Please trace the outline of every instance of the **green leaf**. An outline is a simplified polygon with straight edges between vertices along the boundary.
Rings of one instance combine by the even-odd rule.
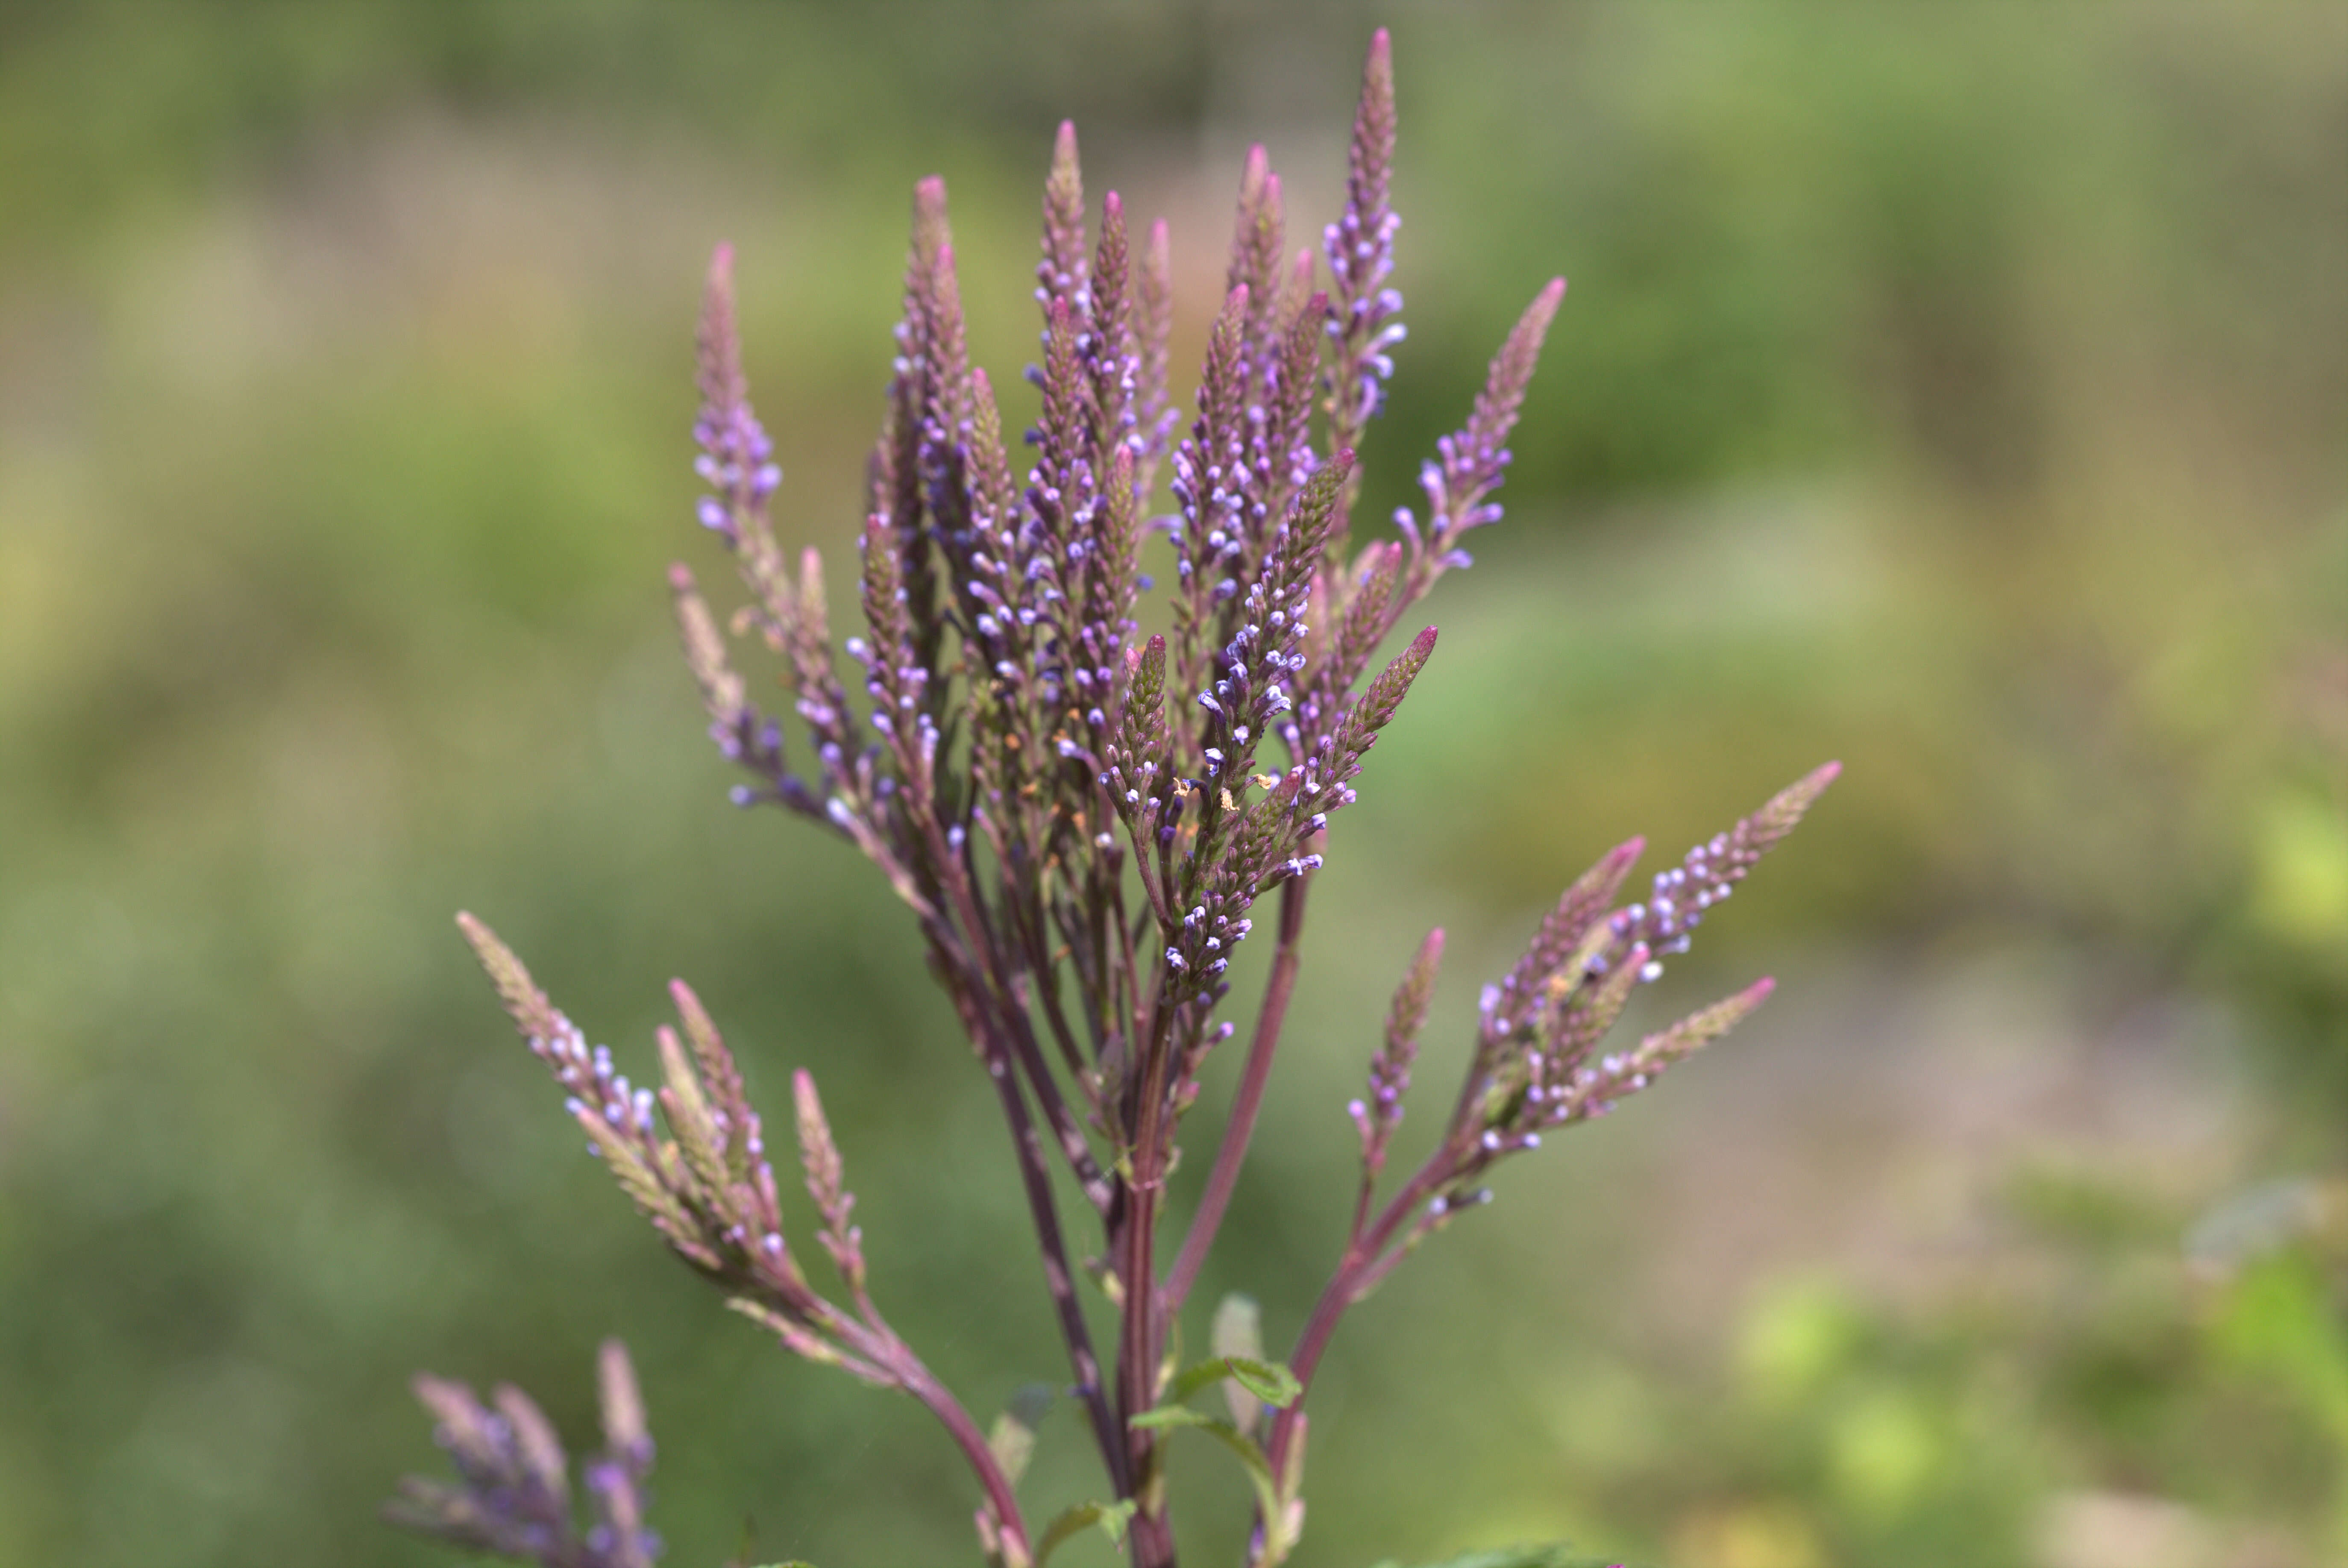
[[[1132,1417],[1128,1423],[1129,1428],[1148,1429],[1162,1429],[1205,1425],[1214,1418],[1183,1405],[1165,1405]]]
[[[1257,1489],[1260,1501],[1270,1513],[1278,1513],[1278,1490],[1267,1458],[1254,1440],[1241,1433],[1226,1420],[1209,1418],[1198,1423],[1199,1429],[1220,1442],[1241,1460]]]
[[[1035,1452],[1035,1427],[1051,1407],[1055,1390],[1049,1383],[1029,1383],[1016,1392],[986,1437],[986,1448],[995,1455],[995,1464],[1003,1468],[1003,1479],[1016,1484]]]
[[[1216,1439],[1237,1457],[1248,1472],[1263,1517],[1269,1521],[1284,1517],[1279,1488],[1268,1460],[1256,1442],[1226,1419],[1210,1417],[1183,1405],[1169,1404],[1131,1418],[1128,1426],[1148,1429],[1195,1429]]]
[[[1165,1396],[1166,1404],[1179,1404],[1205,1388],[1228,1377],[1265,1404],[1283,1408],[1302,1396],[1303,1386],[1285,1365],[1241,1356],[1221,1356],[1189,1367],[1170,1382]]]
[[[1210,1350],[1215,1357],[1244,1358],[1260,1362],[1263,1357],[1260,1308],[1254,1298],[1234,1292],[1224,1296],[1214,1313],[1210,1332]],[[1236,1377],[1224,1382],[1223,1395],[1234,1426],[1253,1437],[1262,1416],[1262,1400]]]
[[[1303,1396],[1303,1387],[1285,1364],[1234,1356],[1224,1358],[1231,1378],[1263,1403],[1277,1408],[1285,1408]]]
[[[1032,1456],[1035,1440],[1035,1429],[1007,1410],[997,1416],[988,1436],[988,1447],[1006,1482],[1015,1485]]]
[[[1562,1543],[1478,1551],[1446,1560],[1442,1563],[1423,1565],[1423,1568],[1618,1568],[1622,1559],[1593,1557],[1573,1553]],[[1375,1568],[1404,1568],[1397,1561],[1386,1560]]]
[[[1008,1481],[1015,1484],[1031,1459],[1035,1442],[1035,1429],[1055,1400],[1055,1389],[1048,1384],[1029,1384],[1015,1391],[1004,1410],[996,1418],[988,1438],[989,1448]]]
[[[1035,1568],[1043,1568],[1051,1553],[1087,1527],[1098,1526],[1107,1537],[1113,1546],[1122,1547],[1128,1522],[1137,1510],[1138,1504],[1130,1499],[1113,1503],[1086,1502],[1070,1507],[1056,1517],[1037,1542],[1034,1551]]]

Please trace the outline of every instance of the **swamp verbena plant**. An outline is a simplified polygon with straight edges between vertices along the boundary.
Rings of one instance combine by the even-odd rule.
[[[1286,1024],[1312,883],[1365,758],[1437,645],[1431,624],[1381,665],[1374,655],[1498,511],[1509,440],[1564,281],[1540,288],[1499,351],[1464,424],[1419,470],[1426,509],[1397,511],[1391,536],[1354,539],[1359,447],[1382,402],[1401,327],[1388,187],[1395,120],[1386,35],[1369,48],[1342,214],[1313,251],[1287,252],[1281,181],[1257,147],[1243,171],[1225,294],[1184,432],[1169,394],[1170,263],[1164,223],[1136,238],[1114,192],[1089,234],[1073,128],[1060,129],[1042,206],[1040,411],[1017,479],[989,378],[968,362],[942,182],[919,184],[886,418],[870,464],[860,588],[865,631],[842,644],[862,693],[841,677],[815,552],[789,560],[769,520],[780,476],[743,377],[726,250],[715,257],[699,336],[701,522],[733,552],[749,603],[722,621],[682,564],[671,575],[685,656],[721,752],[748,774],[735,800],[778,807],[846,841],[877,866],[919,923],[931,967],[1001,1106],[1078,1405],[1098,1450],[1107,1494],[1037,1525],[1017,1492],[1033,1411],[981,1425],[891,1326],[875,1301],[839,1151],[810,1075],[793,1075],[793,1124],[830,1286],[786,1233],[764,1123],[709,1013],[682,981],[671,986],[681,1026],[658,1031],[662,1087],[638,1088],[562,1014],[482,922],[458,917],[513,1018],[603,1162],[675,1252],[790,1351],[923,1404],[958,1446],[976,1483],[979,1544],[998,1568],[1030,1568],[1075,1532],[1100,1525],[1144,1568],[1176,1560],[1161,1452],[1178,1429],[1195,1429],[1237,1456],[1256,1493],[1251,1563],[1279,1564],[1300,1538],[1311,1382],[1339,1320],[1425,1240],[1486,1200],[1490,1170],[1559,1129],[1603,1114],[1757,1006],[1766,979],[1623,1049],[1601,1048],[1622,1008],[1836,776],[1826,765],[1619,903],[1642,841],[1621,844],[1566,890],[1510,970],[1482,990],[1470,1062],[1433,1153],[1389,1190],[1385,1170],[1444,946],[1432,931],[1402,976],[1351,1116],[1360,1133],[1359,1194],[1331,1277],[1282,1362],[1262,1357],[1252,1305],[1235,1297],[1213,1313],[1210,1357],[1179,1367],[1169,1344],[1231,1201]],[[410,1480],[397,1517],[464,1545],[547,1563],[633,1568],[656,1555],[639,1492],[652,1450],[623,1351],[603,1351],[607,1448],[584,1471],[595,1522],[577,1526],[561,1444],[525,1395],[419,1381],[459,1483]],[[1206,1062],[1238,1032],[1222,1012],[1241,949],[1269,949],[1267,975],[1219,1141],[1171,1181]],[[729,634],[758,640],[779,664],[796,741],[735,664]],[[1162,533],[1172,557],[1165,633],[1140,629],[1144,547]],[[1152,511],[1160,466],[1170,469],[1171,511]],[[1116,1327],[1096,1339],[1096,1290]],[[1191,1402],[1220,1385],[1221,1414]]]

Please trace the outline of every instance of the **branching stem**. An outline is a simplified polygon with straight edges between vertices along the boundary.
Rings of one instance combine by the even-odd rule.
[[[1103,1460],[1119,1498],[1132,1495],[1124,1439],[1109,1401],[1071,1269],[1052,1188],[1047,1160],[1005,1049],[987,1026],[975,1001],[957,989],[953,999],[966,1030],[981,1043],[987,1072],[996,1088],[1008,1126],[1042,1260],[1046,1283],[1076,1379],[1076,1392],[1085,1403]]]
[[[959,1400],[904,1346],[892,1338],[892,1344],[902,1362],[891,1367],[906,1391],[922,1403],[946,1428],[976,1476],[987,1499],[995,1527],[1002,1536],[1004,1562],[1033,1563],[1030,1539],[1012,1485],[985,1438]]]
[[[1282,883],[1277,939],[1266,987],[1240,1084],[1197,1211],[1163,1288],[1163,1310],[1169,1315],[1179,1312],[1194,1284],[1226,1212],[1255,1127],[1301,963],[1300,947],[1309,876],[1298,876]]]

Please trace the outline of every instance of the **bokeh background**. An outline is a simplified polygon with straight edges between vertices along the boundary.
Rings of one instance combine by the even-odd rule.
[[[634,1346],[663,1450],[655,1511],[678,1564],[801,1555],[830,1566],[968,1561],[965,1483],[920,1411],[786,1358],[664,1256],[589,1160],[455,937],[457,907],[490,917],[593,1036],[641,1058],[671,974],[707,996],[769,1101],[799,1063],[826,1087],[891,1315],[982,1413],[1060,1368],[999,1130],[897,908],[846,850],[780,818],[736,813],[671,644],[662,566],[720,563],[690,519],[690,325],[710,244],[736,242],[754,388],[786,468],[785,527],[829,551],[836,602],[881,384],[911,181],[948,176],[977,354],[1006,386],[1033,354],[1033,214],[1054,122],[1079,120],[1089,185],[1174,222],[1189,360],[1211,307],[1244,143],[1268,141],[1303,237],[1334,213],[1357,61],[1375,22],[1395,31],[1407,345],[1369,465],[1370,517],[1399,502],[1518,308],[1555,271],[1573,281],[1517,442],[1507,521],[1433,603],[1443,648],[1336,830],[1285,1070],[1200,1305],[1245,1288],[1284,1343],[1332,1258],[1351,1187],[1350,1095],[1389,986],[1428,923],[1453,937],[1424,1091],[1443,1097],[1475,1000],[1563,881],[1632,830],[1672,855],[1829,755],[1847,776],[1653,999],[1691,1006],[1766,969],[1782,988],[1754,1025],[1619,1116],[1557,1142],[1353,1316],[1318,1388],[1305,1563],[1347,1566],[1539,1539],[1679,1568],[2313,1568],[2348,1551],[2348,1337],[2337,1300],[2348,1120],[2348,10],[2309,4],[1333,6],[1237,5],[43,4],[0,6],[0,1563],[432,1563],[373,1516],[398,1473],[440,1466],[404,1383],[414,1368],[528,1386],[583,1440],[601,1336]],[[1178,1457],[1192,1559],[1232,1560],[1245,1491],[1207,1448]],[[1084,1440],[1065,1412],[1045,1423],[1032,1496],[1085,1495]]]

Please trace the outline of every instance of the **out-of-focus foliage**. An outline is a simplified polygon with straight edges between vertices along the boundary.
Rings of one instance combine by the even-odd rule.
[[[2327,1561],[2342,1508],[2337,1274],[2312,1253],[2197,1285],[2178,1238],[2229,1191],[2348,1157],[2348,15],[2324,6],[1771,4],[1395,9],[1406,342],[1384,449],[1416,450],[1457,421],[1507,323],[1553,271],[1571,277],[1484,561],[1436,601],[1446,634],[1413,713],[1375,755],[1318,904],[1296,1042],[1202,1302],[1249,1290],[1276,1355],[1327,1265],[1347,1199],[1344,1117],[1386,993],[1428,922],[1449,925],[1460,975],[1492,967],[1570,873],[1637,826],[1673,854],[1826,755],[1848,765],[1830,806],[1713,926],[1668,1005],[1775,965],[1784,985],[1748,1037],[1555,1150],[1354,1316],[1323,1374],[1303,1561],[1420,1561],[1526,1539],[1687,1567]],[[673,1560],[959,1561],[967,1528],[954,1458],[913,1409],[790,1364],[647,1244],[506,1032],[447,919],[461,904],[491,916],[594,1035],[643,1061],[666,977],[690,975],[774,1115],[790,1065],[818,1068],[901,1328],[983,1410],[1057,1365],[1000,1133],[892,907],[836,846],[730,809],[668,634],[661,564],[699,552],[685,461],[692,304],[710,243],[736,242],[753,383],[788,472],[780,513],[844,573],[915,176],[949,177],[978,359],[1034,357],[1020,297],[1051,123],[1078,118],[1090,179],[1173,221],[1195,358],[1245,138],[1268,139],[1304,222],[1333,211],[1344,108],[1369,21],[1328,8],[311,4],[14,5],[0,12],[0,1562],[431,1562],[373,1517],[393,1477],[432,1464],[404,1389],[415,1368],[532,1388],[564,1430],[592,1426],[587,1347],[623,1334],[664,1446],[653,1507]],[[1082,1445],[1051,1417],[1025,1485],[1085,1495]],[[1183,1522],[1200,1562],[1235,1548],[1246,1501]],[[1442,990],[1428,1049],[1462,1048],[1472,996]],[[1369,516],[1413,498],[1401,463],[1368,475]]]

